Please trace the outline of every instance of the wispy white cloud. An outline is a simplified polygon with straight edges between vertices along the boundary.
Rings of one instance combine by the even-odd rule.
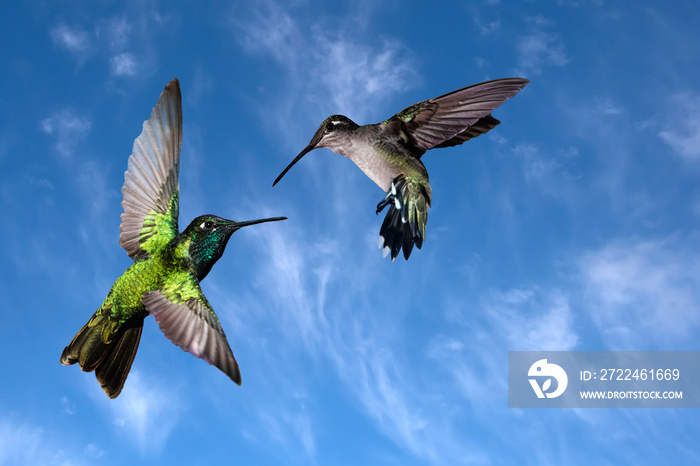
[[[593,199],[599,199],[607,204],[614,214],[623,215],[619,218],[638,219],[647,218],[660,210],[666,210],[665,201],[665,194],[660,196],[653,183],[640,183],[636,173],[642,163],[658,163],[659,151],[648,151],[650,136],[654,138],[654,130],[645,129],[651,123],[637,118],[636,112],[630,111],[627,103],[607,93],[602,95],[583,96],[573,93],[562,98],[560,105],[562,116],[567,119],[564,131],[568,132],[578,140],[575,144],[581,152],[581,161],[588,159],[595,168],[595,172],[586,172],[586,164],[577,164],[584,173],[571,172],[575,177],[569,185],[569,189],[578,189],[580,194],[579,199],[588,203]],[[662,164],[668,167],[668,158],[661,156]],[[595,134],[594,138],[589,136]]]
[[[624,113],[625,109],[621,106],[612,100],[608,98],[604,99],[598,98],[593,102],[596,107],[597,111],[604,115],[619,115]]]
[[[82,52],[88,49],[90,45],[90,35],[82,29],[74,27],[71,27],[63,23],[59,23],[50,30],[50,36],[55,44],[72,52]]]
[[[265,298],[261,300],[260,293],[252,291],[250,295],[239,296],[229,301],[213,292],[206,292],[221,304],[221,308],[240,309],[224,320],[231,339],[236,333],[247,336],[241,342],[256,338],[252,346],[262,359],[258,364],[267,374],[265,380],[253,382],[259,387],[257,394],[266,402],[251,411],[251,416],[259,422],[242,427],[242,434],[249,442],[268,446],[273,445],[282,452],[280,456],[292,456],[314,461],[318,434],[313,413],[307,406],[310,402],[303,383],[307,378],[300,375],[305,372],[300,367],[311,368],[301,360],[311,360],[318,364],[326,364],[323,360],[329,351],[330,328],[325,316],[326,302],[326,288],[331,277],[333,256],[323,244],[323,238],[316,242],[297,241],[288,229],[278,228],[252,229],[247,233],[254,238],[257,261],[249,276],[253,290],[265,289]],[[285,349],[281,354],[264,342],[270,338]],[[279,392],[279,387],[291,383],[295,387],[293,392]],[[263,216],[267,215],[264,209],[259,209]]]
[[[553,173],[559,168],[557,162],[550,158],[546,158],[542,156],[537,148],[531,144],[524,143],[516,145],[514,149],[515,156],[522,159],[524,165],[525,175],[525,179],[528,183],[546,186],[552,177]]]
[[[194,71],[187,93],[183,97],[190,106],[197,108],[211,93],[216,91],[212,74],[201,66],[195,64],[193,72]]]
[[[486,35],[498,32],[500,30],[501,24],[499,20],[495,20],[487,23],[477,24],[481,35]]]
[[[86,160],[80,162],[79,166],[74,168],[75,181],[81,192],[81,196],[85,203],[92,217],[92,226],[101,222],[106,212],[110,209],[110,205],[118,205],[120,199],[118,187],[110,187],[107,182],[108,176],[108,170],[94,160]],[[98,234],[91,228],[89,232],[85,231],[86,237],[86,244],[94,241]],[[111,243],[112,235],[107,235],[108,248]]]
[[[411,402],[409,396],[402,383],[404,374],[388,348],[377,347],[372,338],[366,338],[357,349],[355,361],[346,360],[349,354],[345,354],[339,361],[344,373],[353,374],[348,380],[353,380],[357,387],[357,395],[367,413],[378,423],[381,429],[398,443],[406,445],[420,455],[435,461],[435,444],[420,444],[425,435],[430,423],[427,413],[420,413],[420,407]]]
[[[113,56],[110,60],[111,73],[116,76],[133,76],[136,74],[138,67],[136,60],[133,54],[126,52]]]
[[[41,445],[45,439],[44,430],[37,426],[15,425],[5,420],[0,421],[0,435],[2,439],[2,449],[0,449],[0,464],[8,464],[34,463],[41,458],[45,461],[49,459],[42,452]]]
[[[448,300],[445,305],[445,317],[452,327],[452,334],[440,333],[434,336],[427,350],[428,356],[443,363],[458,381],[470,400],[491,400],[496,403],[495,395],[506,388],[505,372],[498,355],[507,350],[528,351],[542,350],[547,351],[566,351],[575,349],[580,338],[574,324],[574,316],[568,295],[557,289],[545,289],[532,285],[501,290],[494,289],[486,292],[478,299],[478,305],[467,308],[462,305]]]
[[[513,149],[513,155],[522,162],[524,179],[527,184],[535,187],[552,198],[560,202],[575,203],[580,202],[587,195],[581,192],[581,187],[576,181],[577,174],[572,162],[579,157],[577,147],[569,147],[552,152],[546,153],[532,143],[523,142],[515,145]]]
[[[492,324],[494,331],[504,337],[508,348],[520,350],[550,350],[564,351],[574,349],[579,338],[573,327],[573,316],[569,303],[569,299],[559,291],[544,291],[531,287],[509,289],[504,292],[494,291],[487,296],[482,304],[485,312]]]
[[[310,250],[302,251],[302,245],[277,230],[267,233],[266,250],[274,260],[269,262],[272,266],[260,278],[271,291],[273,298],[281,304],[286,311],[280,318],[284,323],[283,327],[288,336],[295,340],[300,337],[308,349],[314,352],[325,347],[329,330],[324,311],[326,291],[331,275],[333,257],[332,250],[323,246],[322,240],[316,240],[316,245],[306,243]]]
[[[586,292],[586,309],[611,348],[628,350],[651,349],[672,341],[679,342],[695,334],[700,324],[700,309],[696,306],[700,299],[700,262],[697,252],[697,241],[692,239],[671,238],[664,240],[642,240],[634,239],[616,242],[586,253],[581,259],[579,265]]]
[[[331,369],[331,373],[346,389],[348,394],[361,408],[367,418],[388,438],[417,457],[430,462],[441,463],[478,456],[469,449],[469,443],[454,437],[450,427],[451,415],[432,411],[423,386],[416,382],[415,370],[404,355],[395,351],[394,346],[401,345],[402,333],[398,331],[396,319],[401,320],[401,297],[386,297],[393,305],[391,315],[377,315],[375,309],[391,307],[380,303],[365,303],[365,296],[376,284],[376,277],[353,258],[343,258],[342,267],[336,267],[337,250],[323,241],[300,240],[289,229],[278,232],[259,233],[261,263],[269,265],[256,274],[258,283],[274,303],[274,318],[265,319],[268,325],[275,321],[287,349],[282,366],[288,372],[300,365],[307,358]],[[277,444],[286,446],[301,443],[306,451],[314,451],[308,446],[316,444],[316,433],[313,428],[313,418],[306,419],[306,413],[296,409],[283,415],[281,408],[279,415],[265,414],[260,421],[269,426]],[[289,427],[299,425],[295,432]],[[350,295],[343,291],[354,290]],[[392,319],[390,326],[385,319]]]
[[[382,99],[398,91],[405,90],[414,77],[410,59],[406,60],[406,52],[399,42],[384,40],[379,47],[370,47],[342,37],[334,38],[321,34],[316,39],[317,50],[315,67],[318,71],[318,78],[331,97],[338,111],[350,114],[361,122],[369,116],[378,99]]]
[[[378,43],[367,43],[357,31],[339,29],[331,30],[315,24],[309,28],[290,16],[282,6],[267,2],[252,14],[252,18],[245,18],[234,21],[240,42],[249,52],[270,56],[287,71],[297,87],[287,98],[295,102],[298,92],[309,102],[318,102],[323,111],[343,112],[360,121],[369,116],[370,110],[377,107],[378,100],[388,99],[397,91],[405,90],[416,78],[411,53],[398,41],[383,37]]]
[[[469,331],[463,334],[457,334],[450,336],[440,333],[434,336],[426,348],[427,356],[443,371],[447,374],[448,382],[441,384],[450,389],[443,395],[454,403],[464,403],[473,407],[476,415],[480,416],[485,412],[493,411],[503,401],[507,382],[506,378],[507,372],[504,368],[505,358],[500,357],[503,348],[506,344],[498,334],[494,335],[489,332],[477,332]]]
[[[459,412],[459,418],[470,418],[479,430],[478,438],[500,436],[504,425],[518,421],[517,414],[504,406],[507,395],[507,350],[574,350],[580,338],[575,328],[569,295],[557,289],[546,289],[532,285],[486,291],[477,299],[478,303],[467,308],[461,301],[448,299],[445,304],[445,317],[449,325],[433,336],[426,348],[426,354],[438,369],[433,375],[440,383],[442,395],[453,406],[452,410]],[[520,445],[527,445],[542,427],[535,424],[528,424],[528,433],[515,429],[504,443],[516,451]],[[497,447],[483,452],[478,462],[483,464],[498,463],[501,456]],[[449,431],[460,432],[456,420]],[[478,445],[471,450],[479,454]]]
[[[262,2],[259,9],[252,13],[253,17],[244,20],[234,19],[234,25],[243,33],[240,37],[241,44],[252,53],[263,53],[269,55],[276,61],[290,68],[295,68],[298,62],[299,48],[303,39],[296,21],[281,7],[268,2]]]
[[[659,136],[666,143],[679,155],[688,162],[696,162],[700,161],[700,95],[692,92],[682,92],[670,99],[674,103],[673,109],[670,113],[673,117],[668,118],[666,128],[659,132]]]
[[[125,77],[134,76],[138,73],[146,77],[154,72],[152,64],[157,61],[157,54],[153,45],[159,33],[168,27],[174,27],[170,15],[159,16],[148,7],[134,8],[128,5],[121,14],[94,19],[90,29],[59,23],[50,29],[49,33],[55,45],[71,52],[74,58],[80,63],[87,59],[96,60],[103,66],[107,66],[111,75]],[[132,52],[134,43],[138,45],[137,53]]]
[[[453,411],[434,410],[436,400],[443,397],[442,384],[425,383],[420,375],[422,361],[408,359],[405,353],[396,351],[401,342],[387,337],[386,332],[379,327],[368,325],[366,318],[357,318],[352,326],[348,321],[342,324],[353,329],[341,336],[335,335],[331,349],[337,373],[344,384],[361,405],[363,410],[383,434],[416,457],[433,464],[449,464],[468,463],[475,460],[483,461],[484,452],[472,442],[455,434]],[[342,337],[342,344],[335,343]]]
[[[555,66],[560,67],[566,65],[569,60],[566,53],[564,45],[559,35],[538,30],[518,38],[516,42],[516,47],[518,54],[518,68],[515,74],[530,75],[539,75],[545,66]]]
[[[41,121],[40,125],[43,132],[55,138],[56,142],[56,150],[64,157],[70,157],[73,153],[77,144],[86,134],[91,128],[91,124],[90,120],[83,116],[77,115],[75,111],[70,109],[65,109],[56,112],[51,116]]]
[[[147,382],[138,370],[132,369],[130,373],[124,389],[118,398],[111,400],[107,399],[101,391],[95,390],[91,387],[90,394],[111,413],[114,423],[129,440],[137,445],[142,451],[155,450],[166,443],[171,431],[179,421],[183,406],[178,393],[169,385],[157,381],[154,376],[149,376]],[[94,380],[89,381],[94,384]]]
[[[475,3],[469,10],[469,15],[476,30],[483,36],[494,34],[500,30],[502,21],[500,17],[494,18],[496,9],[477,8]],[[498,5],[501,0],[491,0],[486,3],[489,5]]]
[[[258,416],[261,422],[261,434],[266,439],[265,443],[272,442],[278,444],[290,452],[296,452],[295,445],[300,444],[307,458],[314,458],[316,448],[315,441],[315,434],[312,427],[312,420],[308,412],[302,409],[292,409],[287,405],[284,406],[266,407],[261,407],[258,411]]]
[[[4,413],[0,421],[0,465],[8,465],[31,464],[76,466],[94,464],[103,455],[103,451],[98,445],[90,444],[83,448],[80,442],[72,442],[67,438],[70,434],[60,431],[49,431],[43,426],[35,425],[30,422],[19,420]]]
[[[488,63],[488,62],[485,58],[480,56],[477,56],[473,58],[473,62],[477,68],[484,68]]]
[[[74,404],[65,396],[60,397],[61,411],[65,413],[70,415],[74,414],[75,410]]]
[[[131,23],[126,15],[112,18],[107,21],[104,28],[109,42],[109,46],[113,49],[119,50],[129,43],[133,28]]]

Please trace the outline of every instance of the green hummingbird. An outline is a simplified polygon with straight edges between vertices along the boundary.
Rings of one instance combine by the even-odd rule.
[[[315,148],[327,148],[350,159],[387,194],[377,207],[377,215],[388,205],[389,210],[380,229],[379,248],[383,248],[383,258],[390,252],[392,263],[403,247],[404,258],[408,259],[414,245],[420,249],[425,239],[428,209],[431,204],[431,188],[428,182],[428,173],[420,158],[429,149],[459,145],[492,129],[501,123],[490,114],[506,100],[512,97],[529,83],[528,79],[516,78],[506,78],[475,84],[410,106],[382,123],[360,126],[344,115],[331,115],[323,121],[309,143],[283,171],[274,182],[273,186],[306,154]]]
[[[173,79],[165,88],[139,136],[135,141],[125,174],[120,232],[120,244],[135,262],[114,283],[104,302],[63,351],[60,361],[63,365],[78,364],[83,371],[94,371],[105,393],[112,399],[120,394],[138,349],[145,317],[152,314],[167,338],[183,349],[217,367],[237,384],[241,384],[240,371],[218,317],[203,293],[199,284],[207,275],[216,261],[221,257],[232,234],[242,227],[287,218],[278,217],[238,222],[211,215],[196,217],[182,233],[178,233],[179,189],[179,167],[182,138],[181,94],[178,79]]]

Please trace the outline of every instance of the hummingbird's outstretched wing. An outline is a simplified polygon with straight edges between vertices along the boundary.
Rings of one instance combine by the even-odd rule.
[[[165,336],[182,349],[218,368],[237,384],[241,385],[241,378],[239,368],[218,318],[202,292],[198,282],[191,273],[182,272],[182,276],[172,281],[173,285],[166,284],[162,289],[145,293],[141,300],[149,313],[154,316]]]
[[[123,197],[122,204],[124,211],[120,228],[120,244],[135,261],[162,247],[178,234],[179,188],[178,176],[182,138],[182,122],[181,95],[178,79],[173,79],[164,89],[148,120],[144,122],[142,132],[134,142],[133,152],[128,161],[128,168],[125,174],[125,182],[122,189]]]
[[[415,153],[421,155],[426,151],[435,147],[447,147],[460,144],[488,131],[500,123],[489,114],[504,102],[519,92],[530,81],[520,78],[505,78],[476,84],[412,105],[393,116],[385,123],[403,122],[403,132],[408,136],[410,144],[415,147]]]

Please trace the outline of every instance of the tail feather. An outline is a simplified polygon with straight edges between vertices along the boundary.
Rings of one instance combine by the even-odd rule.
[[[68,365],[78,363],[81,369],[86,372],[95,371],[96,377],[106,394],[111,398],[116,398],[122,390],[137,351],[143,327],[143,318],[122,324],[122,328],[111,335],[110,331],[116,326],[109,319],[107,313],[101,314],[96,313],[85,326],[81,329],[68,346],[63,350],[60,360],[61,364]]]
[[[377,214],[388,205],[389,210],[380,229],[379,248],[383,248],[383,257],[391,252],[392,263],[403,248],[403,255],[407,261],[410,256],[414,245],[420,250],[425,238],[425,229],[427,222],[427,215],[431,200],[429,185],[411,181],[404,175],[400,175],[393,180],[389,192],[383,201],[377,205]]]
[[[383,257],[386,257],[390,251],[392,262],[398,255],[406,238],[410,242],[411,235],[409,226],[401,222],[401,212],[391,205],[380,230],[379,248],[383,248]],[[404,254],[406,254],[406,249],[404,246]]]
[[[137,352],[143,328],[143,319],[140,325],[128,328],[117,342],[113,343],[114,347],[100,365],[96,368],[95,373],[96,377],[102,388],[109,398],[116,398],[120,393],[124,385]]]

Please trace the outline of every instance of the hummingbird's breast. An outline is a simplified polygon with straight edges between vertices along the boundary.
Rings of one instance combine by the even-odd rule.
[[[115,309],[119,309],[118,313],[128,314],[145,311],[141,301],[143,294],[149,291],[159,289],[172,274],[181,268],[180,261],[174,261],[169,254],[156,253],[152,256],[131,265],[114,283],[107,299],[111,299]]]
[[[394,141],[388,140],[376,131],[375,125],[369,125],[360,129],[373,130],[358,135],[345,143],[339,153],[349,158],[373,181],[385,192],[389,191],[393,180],[399,175],[404,174],[416,178],[424,179],[427,185],[427,173],[421,161],[409,154],[405,149]]]
[[[398,173],[395,166],[386,158],[377,152],[372,144],[367,141],[354,141],[350,150],[343,154],[349,158],[373,181],[385,192],[389,191],[391,181]]]

